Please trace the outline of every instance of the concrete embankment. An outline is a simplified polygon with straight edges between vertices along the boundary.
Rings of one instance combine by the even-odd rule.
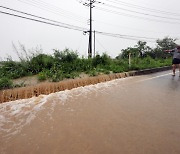
[[[56,93],[54,92],[62,91],[68,89],[68,90],[82,86],[83,86],[100,83],[100,82],[104,82],[120,78],[124,78],[126,77],[138,75],[142,75],[156,72],[161,71],[163,71],[171,69],[170,65],[166,67],[156,68],[152,69],[148,69],[137,71],[133,71],[121,73],[112,74],[95,76],[96,77],[92,77],[77,79],[70,79],[65,81],[61,81],[57,83],[44,83],[38,84],[34,86],[30,86],[12,89],[4,90],[0,91],[0,103],[12,101],[20,99],[25,99],[30,98],[35,96],[36,97],[40,95],[47,95],[51,93]]]

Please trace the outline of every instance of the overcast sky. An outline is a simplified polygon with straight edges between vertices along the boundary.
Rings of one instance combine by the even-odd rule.
[[[45,21],[37,18],[2,8],[2,6],[38,16],[61,22],[53,24],[60,25],[60,27],[37,22],[12,16],[0,13],[0,57],[4,58],[8,55],[12,56],[13,59],[17,59],[17,55],[13,48],[12,44],[14,43],[19,50],[19,42],[25,46],[27,50],[32,50],[36,48],[42,48],[44,53],[52,54],[54,49],[64,50],[66,48],[78,51],[79,55],[87,56],[88,42],[88,35],[83,35],[83,29],[89,29],[88,21],[89,17],[89,8],[83,5],[83,2],[90,2],[86,0],[14,0],[0,0],[0,11],[6,12],[26,17]],[[122,49],[135,46],[138,40],[145,40],[150,47],[154,47],[156,39],[161,39],[167,36],[174,38],[179,38],[180,32],[180,0],[174,0],[169,1],[161,0],[100,0],[101,3],[94,3],[95,7],[93,9],[93,29],[104,34],[96,33],[96,51],[100,54],[105,52],[112,57],[114,57],[118,55]],[[117,37],[107,36],[107,33],[118,34]],[[69,24],[70,29],[61,27],[65,24]],[[75,28],[76,25],[80,28]],[[51,23],[53,21],[46,21]],[[74,28],[79,30],[73,30]]]

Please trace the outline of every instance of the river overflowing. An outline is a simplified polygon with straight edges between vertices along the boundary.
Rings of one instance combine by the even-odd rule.
[[[179,120],[180,114],[180,107],[179,103],[174,101],[179,97],[179,89],[174,91],[172,100],[168,90],[163,89],[164,84],[160,85],[155,89],[156,83],[152,84],[150,79],[145,82],[140,81],[144,81],[143,77],[130,77],[125,79],[119,79],[99,84],[76,88],[55,93],[48,95],[42,95],[28,99],[19,100],[0,104],[0,154],[7,154],[35,153],[40,154],[51,153],[72,154],[81,153],[94,154],[105,153],[140,154],[149,153],[176,154],[180,153],[180,132],[179,134],[180,126]]]

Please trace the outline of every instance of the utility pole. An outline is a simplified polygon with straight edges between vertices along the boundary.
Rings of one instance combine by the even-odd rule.
[[[102,3],[97,1],[97,0],[86,0],[90,2],[84,2],[83,5],[87,6],[91,9],[89,10],[90,12],[90,30],[89,31],[84,31],[84,35],[85,34],[88,32],[89,33],[89,37],[88,52],[88,58],[92,58],[92,31],[93,33],[92,28],[92,8],[96,7],[92,4],[97,3]],[[95,34],[95,31],[94,32]]]
[[[96,0],[91,1],[93,0],[90,0],[90,26],[89,39],[89,46],[88,57],[92,58],[92,3],[96,2],[94,1]]]
[[[96,56],[95,49],[95,29],[94,32],[94,58]]]

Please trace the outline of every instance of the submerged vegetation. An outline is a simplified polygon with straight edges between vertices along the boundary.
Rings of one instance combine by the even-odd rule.
[[[10,88],[15,87],[11,80],[14,79],[26,76],[37,75],[40,81],[48,80],[54,82],[60,81],[66,78],[76,78],[82,73],[88,74],[90,76],[95,76],[99,74],[103,74],[116,73],[128,71],[133,70],[139,70],[143,69],[160,67],[165,66],[170,66],[171,62],[171,55],[163,52],[164,48],[165,49],[175,48],[175,40],[169,38],[165,38],[165,39],[157,41],[157,48],[153,49],[146,45],[146,42],[139,41],[133,48],[129,48],[125,49],[114,59],[107,55],[108,54],[97,55],[93,58],[80,58],[76,52],[68,49],[62,50],[64,51],[54,50],[54,54],[50,55],[44,54],[40,52],[34,53],[30,56],[27,53],[26,49],[21,45],[23,48],[23,52],[25,52],[26,57],[19,57],[21,61],[13,61],[12,59],[8,59],[0,63],[0,89]],[[131,55],[131,63],[129,63],[129,55]]]

